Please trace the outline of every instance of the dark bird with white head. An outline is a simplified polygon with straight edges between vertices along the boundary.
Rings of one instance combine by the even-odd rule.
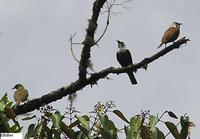
[[[132,59],[131,53],[130,52],[125,46],[124,42],[122,42],[118,40],[117,39],[118,44],[118,48],[121,50],[118,51],[116,56],[118,61],[122,67],[126,67],[133,64]],[[137,81],[133,73],[133,71],[128,71],[127,73],[129,77],[131,82],[133,85],[137,84]]]

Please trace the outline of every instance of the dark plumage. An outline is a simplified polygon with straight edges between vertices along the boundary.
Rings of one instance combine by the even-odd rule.
[[[125,48],[125,46],[123,42],[117,41],[118,42],[118,46],[120,50],[118,51],[116,56],[118,61],[122,67],[126,67],[133,64],[132,59],[132,58],[131,54],[129,50]],[[132,84],[137,84],[136,78],[135,77],[132,71],[128,71],[127,73],[129,77]]]

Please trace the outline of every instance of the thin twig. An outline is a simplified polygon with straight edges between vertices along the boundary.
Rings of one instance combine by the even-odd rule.
[[[75,56],[73,49],[73,44],[80,45],[80,43],[73,43],[73,38],[75,37],[76,33],[72,34],[74,35],[70,35],[69,42],[70,40],[70,45],[71,53],[76,62],[79,64],[80,62]]]
[[[160,115],[159,119],[157,115],[157,123],[156,121],[155,126],[160,120],[161,122],[161,118],[165,115],[164,114],[168,112],[169,111],[164,111],[166,112],[163,112],[161,116]]]
[[[95,45],[102,39],[106,32],[108,28],[109,24],[110,12],[110,8],[108,11],[107,19],[106,26],[102,34],[99,38],[93,45]]]

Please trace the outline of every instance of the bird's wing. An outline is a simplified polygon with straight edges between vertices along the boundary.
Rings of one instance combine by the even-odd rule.
[[[17,101],[18,99],[18,95],[17,91],[15,91],[14,96],[14,100]]]
[[[171,42],[177,39],[174,37],[176,36],[178,29],[175,27],[171,27],[166,31],[165,32],[162,39],[162,43],[164,44],[168,42]]]
[[[22,98],[21,101],[23,102],[27,100],[28,98],[28,90],[24,89],[23,92],[24,93]]]
[[[128,66],[132,64],[133,64],[132,59],[132,57],[130,51],[127,49],[123,50],[121,50],[117,52],[117,59],[121,66],[124,67]]]
[[[14,95],[14,99],[16,103],[16,105],[20,105],[21,97],[20,99],[19,91],[15,91]]]

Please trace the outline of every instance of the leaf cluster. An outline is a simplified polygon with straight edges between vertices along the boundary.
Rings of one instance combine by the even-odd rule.
[[[126,139],[165,139],[170,133],[176,139],[186,139],[190,135],[191,131],[190,129],[196,125],[189,121],[189,117],[185,115],[180,117],[180,119],[171,111],[165,111],[160,117],[150,114],[150,111],[145,111],[132,117],[129,120],[120,110],[114,109],[115,105],[113,101],[110,101],[103,104],[99,102],[94,106],[94,110],[87,115],[81,115],[73,106],[73,111],[70,109],[65,109],[71,112],[66,112],[63,114],[59,111],[48,105],[41,107],[39,111],[41,116],[32,115],[22,119],[27,121],[34,118],[38,121],[35,123],[31,123],[25,136],[25,139],[31,138],[54,139],[68,138],[71,139],[119,139],[119,133],[124,132]],[[21,132],[22,128],[19,123],[16,119],[16,116],[12,109],[14,107],[13,103],[8,100],[7,93],[0,99],[0,132],[10,132],[14,133]],[[167,114],[170,118],[178,120],[176,122],[168,121],[163,121],[163,116]],[[159,124],[164,124],[169,131],[170,132],[166,133],[159,128]],[[115,125],[121,119],[125,124],[120,128]],[[115,115],[120,119],[115,122],[111,116]],[[67,119],[70,120],[70,122],[67,122]],[[12,119],[13,123],[9,122]],[[74,114],[74,116],[71,115]]]
[[[13,110],[14,104],[13,106],[13,102],[10,102],[8,99],[7,92],[0,100],[0,133],[17,133],[21,132],[22,128],[19,123],[16,119],[16,115]]]

